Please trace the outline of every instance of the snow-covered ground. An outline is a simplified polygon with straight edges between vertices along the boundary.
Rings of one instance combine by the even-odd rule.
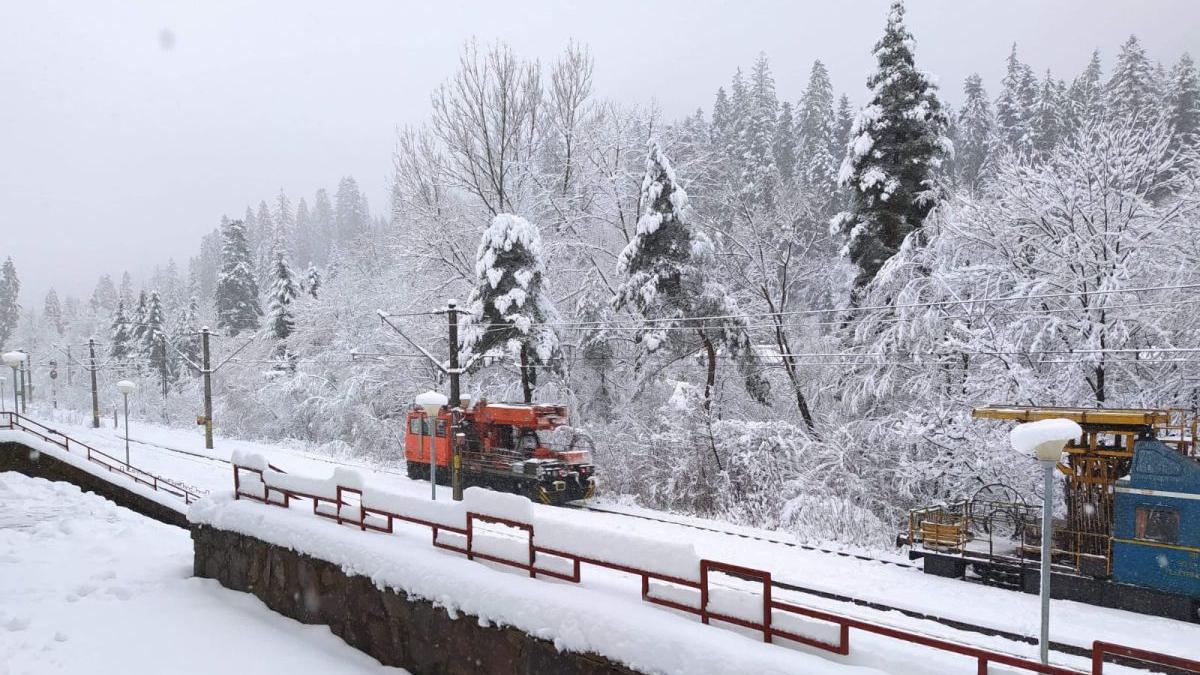
[[[919,569],[872,562],[684,527],[679,525],[628,518],[617,515],[536,506],[539,517],[693,544],[700,556],[768,570],[780,581],[1028,635],[1036,634],[1038,615],[1037,597],[922,574]],[[217,460],[229,457],[233,450],[258,451],[289,472],[327,477],[336,464],[357,464],[372,484],[396,492],[428,497],[429,483],[407,480],[399,460],[392,466],[365,465],[360,460],[326,457],[310,451],[223,438],[218,438],[215,451],[204,450],[201,436],[195,430],[166,428],[143,423],[133,426],[133,463],[204,489],[227,492],[233,486],[229,465]],[[1200,626],[1056,599],[1053,604],[1052,639],[1088,648],[1097,639],[1200,659]],[[1036,657],[1036,646],[955,630],[943,625],[797,593],[777,590],[776,596],[791,602],[1029,657]],[[51,425],[107,451],[123,450],[123,441],[111,427],[98,430],[57,422]],[[856,653],[878,643],[879,653],[899,658],[905,652],[893,642],[856,635],[852,641]],[[625,509],[666,519],[730,530],[727,524],[610,504],[606,508]],[[592,577],[602,586],[609,583],[597,569],[584,571],[585,586]],[[739,528],[746,533],[777,539],[788,539],[786,534]],[[1085,670],[1087,664],[1081,659],[1055,655],[1056,660]],[[859,662],[897,672],[886,658],[883,662]],[[878,557],[899,558],[892,552],[879,552]],[[350,532],[358,538],[374,535]]]
[[[192,547],[187,531],[153,521],[67,483],[54,483],[9,472],[0,474],[0,675],[31,673],[210,673],[227,672],[348,673],[399,673],[345,644],[324,626],[306,626],[273,612],[251,595],[224,589],[215,581],[192,577]]]

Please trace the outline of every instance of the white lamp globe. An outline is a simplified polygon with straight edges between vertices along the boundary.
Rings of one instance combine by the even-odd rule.
[[[444,395],[435,391],[427,391],[415,397],[415,403],[423,409],[428,417],[435,417],[438,413],[448,402],[448,398]]]
[[[136,389],[136,385],[132,382],[128,380],[120,380],[116,385],[119,391],[123,394],[128,394],[132,393]]]
[[[1057,462],[1061,457],[1064,448],[1067,443],[1082,436],[1082,428],[1072,420],[1056,418],[1021,424],[1011,430],[1009,436],[1013,449],[1023,454],[1031,454],[1038,460],[1044,462]]]
[[[1,357],[6,365],[12,368],[17,368],[27,359],[27,355],[18,351],[5,352]]]

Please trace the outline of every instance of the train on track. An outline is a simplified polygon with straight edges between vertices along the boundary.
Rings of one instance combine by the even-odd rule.
[[[1022,423],[1060,417],[1079,423],[1083,436],[1069,443],[1058,469],[1063,478],[1063,517],[1056,517],[1052,528],[1052,596],[1200,623],[1200,454],[1196,442],[1197,420],[1183,410],[1053,408],[1010,406],[990,406],[972,409],[973,417]],[[910,559],[923,558],[925,573],[968,579],[1038,593],[1042,504],[1026,504],[1014,490],[991,485],[972,499],[914,509],[897,542],[909,546]]]
[[[494,403],[481,399],[455,410],[444,406],[433,421],[417,406],[408,412],[406,420],[405,453],[408,477],[428,480],[434,472],[438,483],[449,484],[457,455],[463,487],[475,485],[524,495],[537,502],[556,505],[593,496],[596,489],[591,440],[585,435],[576,433],[556,434],[558,430],[569,431],[567,409],[561,405]],[[551,437],[566,436],[567,440],[554,443]]]

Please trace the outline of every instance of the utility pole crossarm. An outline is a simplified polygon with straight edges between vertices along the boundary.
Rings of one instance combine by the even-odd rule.
[[[449,374],[449,369],[444,365],[427,350],[407,336],[393,323],[389,319],[389,315],[380,308],[377,312],[382,322],[386,324],[398,334],[407,342],[419,351],[435,365],[441,371]]]

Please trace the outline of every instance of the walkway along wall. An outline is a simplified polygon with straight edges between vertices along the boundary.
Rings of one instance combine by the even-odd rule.
[[[462,674],[474,673],[592,675],[635,672],[597,655],[558,651],[554,644],[514,629],[482,625],[478,617],[458,612],[455,617],[433,603],[390,589],[378,589],[368,577],[346,574],[339,566],[250,536],[195,524],[192,529],[195,576],[215,579],[228,588],[255,594],[271,609],[306,624],[325,624],[343,640],[387,665],[403,667],[419,675],[427,673]]]
[[[75,484],[85,491],[94,493],[150,518],[179,527],[188,527],[186,516],[181,512],[138,494],[116,482],[112,482],[57,459],[26,444],[15,441],[0,442],[0,472],[12,471],[53,481],[65,481]]]

